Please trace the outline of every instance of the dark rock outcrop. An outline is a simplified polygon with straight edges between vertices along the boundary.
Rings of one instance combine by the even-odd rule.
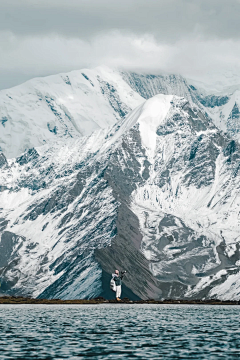
[[[8,165],[8,164],[7,160],[5,156],[1,151],[0,154],[0,168],[4,168],[3,167]]]

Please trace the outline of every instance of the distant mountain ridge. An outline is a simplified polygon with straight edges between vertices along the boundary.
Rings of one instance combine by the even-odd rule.
[[[93,131],[111,126],[129,113],[137,106],[158,93],[183,97],[195,104],[212,119],[217,127],[239,141],[240,135],[239,117],[240,113],[240,88],[236,87],[225,89],[225,93],[219,94],[210,94],[204,89],[193,84],[188,80],[179,75],[148,75],[118,71],[103,66],[92,70],[85,69],[47,77],[34,79],[11,89],[0,91],[0,148],[7,158],[16,157],[30,148],[57,141],[67,138],[77,138],[81,136],[90,135]]]

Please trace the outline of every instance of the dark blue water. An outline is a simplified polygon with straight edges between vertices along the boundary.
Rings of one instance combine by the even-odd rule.
[[[209,359],[240,359],[240,307],[234,306],[205,306],[173,305],[142,305],[106,304],[101,305],[0,305],[0,359]]]

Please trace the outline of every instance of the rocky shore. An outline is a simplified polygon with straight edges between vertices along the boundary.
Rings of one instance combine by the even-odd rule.
[[[55,304],[101,304],[110,303],[133,304],[174,304],[205,305],[240,305],[240,301],[232,301],[230,300],[224,301],[216,299],[200,300],[196,299],[196,300],[174,299],[156,300],[152,299],[146,300],[133,301],[128,299],[129,298],[124,298],[119,302],[114,299],[112,300],[107,300],[101,297],[89,300],[81,299],[70,300],[52,299],[40,299],[21,297],[8,296],[0,297],[0,304],[50,304],[48,305]]]

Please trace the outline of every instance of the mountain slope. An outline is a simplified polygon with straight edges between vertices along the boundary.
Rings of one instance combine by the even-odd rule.
[[[138,105],[143,102],[142,98],[130,88],[118,73],[108,68],[100,67],[93,70],[86,69],[47,77],[34,79],[11,89],[0,91],[0,149],[9,158],[18,156],[27,149],[41,145],[45,143],[54,142],[62,138],[77,138],[80,136],[90,135],[93,131],[112,125],[124,116]]]
[[[221,133],[202,112],[200,108],[183,98],[170,95],[157,95],[138,107],[125,118],[121,119],[112,127],[100,130],[87,137],[71,139],[30,150],[21,157],[3,163],[0,178],[1,230],[0,274],[3,292],[10,294],[19,294],[51,298],[56,297],[67,299],[81,297],[89,298],[101,295],[109,297],[108,287],[111,273],[115,268],[126,269],[125,290],[129,297],[148,298],[176,297],[187,298],[212,297],[240,299],[239,263],[239,174],[240,152],[238,143]]]

